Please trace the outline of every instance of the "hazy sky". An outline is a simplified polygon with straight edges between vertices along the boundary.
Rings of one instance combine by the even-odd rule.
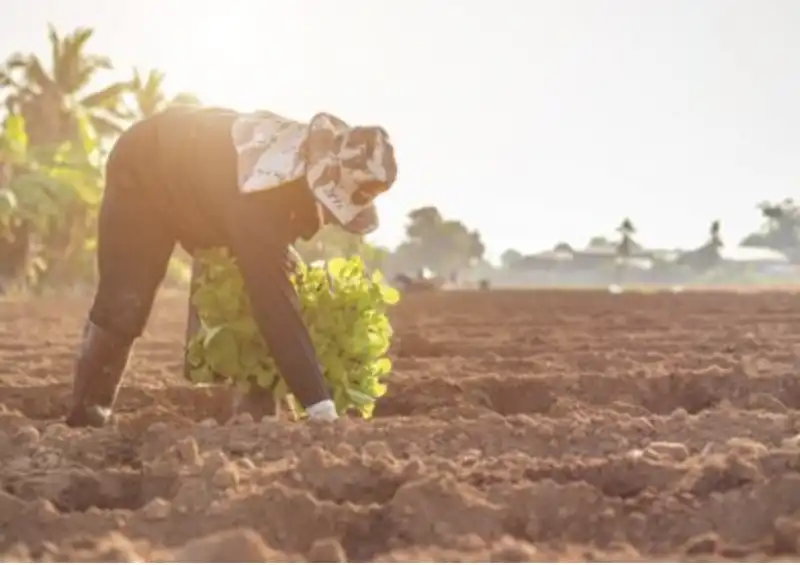
[[[800,1],[784,0],[282,0],[28,0],[4,2],[0,57],[17,50],[47,53],[46,24],[49,20],[64,32],[82,24],[97,28],[93,48],[112,57],[122,73],[134,65],[164,69],[170,90],[192,90],[206,102],[245,110],[264,108],[304,121],[317,111],[328,110],[353,123],[381,123],[394,138],[399,167],[398,182],[379,204],[383,223],[376,240],[394,245],[401,238],[408,209],[429,203],[481,230],[494,257],[510,246],[530,251],[551,247],[558,239],[582,246],[592,235],[610,233],[626,214],[639,226],[641,242],[657,246],[683,246],[701,243],[712,220],[718,217],[731,244],[761,222],[755,207],[759,200],[797,195],[800,167]]]

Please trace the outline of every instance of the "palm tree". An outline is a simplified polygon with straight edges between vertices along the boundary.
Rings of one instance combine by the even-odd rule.
[[[87,45],[94,32],[88,28],[78,28],[63,37],[49,24],[48,33],[50,56],[44,60],[33,54],[15,53],[0,66],[0,88],[3,92],[8,116],[22,116],[31,150],[50,150],[65,141],[79,141],[77,148],[85,150],[88,155],[98,149],[96,137],[117,134],[124,126],[120,103],[129,86],[128,82],[115,82],[98,90],[90,90],[101,71],[113,69],[109,58],[87,52]],[[78,198],[61,204],[59,225],[39,235],[43,239],[38,244],[65,262],[76,231],[84,229],[92,217],[92,208]],[[16,227],[17,235],[25,233],[29,226],[24,222]]]
[[[200,103],[197,97],[189,93],[179,93],[170,99],[164,92],[163,87],[165,76],[163,72],[157,69],[153,69],[144,74],[135,68],[130,91],[132,102],[128,108],[131,117],[135,119],[147,118],[171,106],[184,105],[196,105]]]
[[[636,233],[636,229],[632,221],[627,216],[615,230],[622,235],[616,249],[617,255],[615,266],[615,281],[617,285],[622,285],[627,275],[630,257],[635,249],[639,247],[633,239],[633,235]]]
[[[129,82],[115,82],[99,90],[88,91],[89,85],[94,82],[99,72],[113,69],[109,58],[85,52],[87,45],[94,33],[93,29],[81,27],[63,37],[49,24],[48,35],[51,51],[50,59],[47,65],[35,54],[15,54],[8,58],[0,68],[0,87],[8,92],[5,103],[10,113],[17,112],[25,117],[31,145],[50,144],[72,139],[77,135],[75,120],[78,112],[85,112],[86,116],[99,135],[117,134],[122,128],[120,109],[121,97],[129,88]]]
[[[721,237],[721,223],[718,219],[712,222],[709,233],[709,244],[715,248],[723,247],[723,243]]]
[[[636,228],[630,219],[626,217],[617,229],[617,230],[621,235],[621,239],[618,245],[617,251],[619,256],[624,257],[629,257],[633,251],[637,246],[633,239],[633,236],[636,232]]]

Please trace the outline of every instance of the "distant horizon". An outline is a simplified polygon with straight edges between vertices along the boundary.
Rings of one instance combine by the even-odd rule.
[[[611,243],[617,243],[620,237],[616,227],[603,233],[598,233],[591,236],[582,242],[576,242],[555,238],[551,245],[533,249],[506,248],[491,256],[492,261],[497,261],[505,251],[514,250],[524,254],[534,254],[550,250],[562,243],[568,244],[572,248],[578,250],[588,249],[592,239],[602,237]],[[709,221],[705,237],[700,237],[697,242],[686,245],[651,245],[640,239],[639,228],[634,219],[630,218],[637,231],[632,236],[634,241],[645,250],[685,251],[696,249],[708,241],[710,237],[710,227],[716,218]],[[764,220],[756,206],[754,206],[755,213],[761,220],[755,229],[745,233],[732,244],[730,238],[726,236],[724,222],[720,220],[723,247],[742,247],[741,242],[748,236],[753,233],[761,232]],[[393,244],[386,244],[374,240],[374,244],[393,249],[403,241]],[[445,211],[438,209],[446,219],[459,219],[448,216]],[[472,226],[466,225],[470,229],[476,229]],[[428,206],[437,206],[434,203]],[[620,221],[624,220],[625,216]]]
[[[381,123],[394,139],[400,172],[395,188],[378,202],[383,224],[372,241],[394,248],[403,238],[407,211],[427,204],[481,232],[493,262],[509,247],[527,254],[545,250],[562,241],[579,248],[598,235],[610,237],[625,216],[638,227],[637,241],[650,248],[686,249],[703,242],[712,221],[721,220],[723,240],[730,246],[761,226],[758,202],[795,196],[800,175],[800,75],[789,71],[800,64],[800,3],[787,0],[660,0],[554,1],[472,0],[458,5],[362,0],[277,2],[210,1],[193,11],[174,0],[106,3],[95,0],[32,0],[7,6],[4,13],[12,25],[0,38],[0,56],[33,51],[47,60],[47,23],[51,21],[62,34],[84,25],[95,29],[88,51],[109,56],[118,70],[105,76],[109,81],[128,74],[133,67],[163,69],[169,92],[192,91],[205,103],[245,110],[265,108],[303,121],[319,110],[328,110],[353,123]]]

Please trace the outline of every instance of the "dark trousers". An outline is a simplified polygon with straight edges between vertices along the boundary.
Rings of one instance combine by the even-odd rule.
[[[140,171],[141,167],[126,167],[127,152],[121,151],[109,159],[106,184],[99,213],[97,258],[99,277],[99,283],[89,317],[91,322],[123,340],[133,341],[142,334],[148,320],[157,291],[166,276],[171,255],[179,239],[175,230],[171,228],[163,211],[158,210],[153,198],[158,196],[159,182],[157,178],[149,179],[132,171]],[[302,260],[292,246],[287,244],[285,258],[287,270],[294,270]],[[199,323],[194,309],[190,307],[189,322],[189,335],[193,334]],[[200,268],[195,263],[193,270],[193,291]],[[194,252],[190,245],[187,251]]]
[[[141,335],[147,323],[158,288],[165,278],[169,262],[177,240],[162,218],[155,213],[148,187],[142,186],[142,179],[133,174],[118,159],[107,168],[106,186],[99,212],[97,243],[97,259],[99,282],[89,316],[91,322],[122,340],[133,341]]]

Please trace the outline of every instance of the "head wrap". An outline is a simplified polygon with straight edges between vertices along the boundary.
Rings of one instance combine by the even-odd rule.
[[[233,123],[231,134],[238,156],[238,179],[240,192],[247,193],[269,190],[304,177],[318,205],[323,207],[345,228],[356,233],[368,233],[378,227],[378,215],[373,201],[377,195],[388,190],[395,180],[397,171],[393,148],[385,129],[375,126],[353,127],[331,114],[319,113],[306,125],[269,112],[258,112],[242,116]]]

